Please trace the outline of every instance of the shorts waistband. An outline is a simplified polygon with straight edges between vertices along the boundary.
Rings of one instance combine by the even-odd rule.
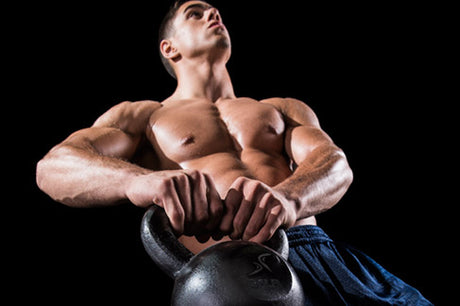
[[[302,226],[296,226],[289,229],[286,232],[289,242],[289,247],[293,247],[299,244],[329,242],[333,242],[333,240],[319,227],[315,225],[304,225]]]

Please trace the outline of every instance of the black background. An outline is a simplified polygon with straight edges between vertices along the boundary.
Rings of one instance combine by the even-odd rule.
[[[347,154],[355,179],[348,192],[336,207],[318,217],[319,223],[333,239],[347,242],[368,254],[390,271],[418,289],[437,305],[446,298],[444,286],[449,282],[445,270],[450,264],[445,255],[452,252],[446,249],[444,219],[454,205],[446,196],[447,180],[441,172],[450,166],[451,148],[441,137],[444,131],[438,126],[443,117],[438,79],[443,75],[437,70],[443,60],[439,52],[440,40],[433,27],[431,8],[391,6],[382,4],[335,4],[313,5],[291,0],[278,2],[254,1],[215,1],[232,38],[233,52],[228,67],[237,96],[247,96],[260,99],[276,96],[297,98],[309,104],[319,117],[322,127]],[[11,224],[4,234],[13,238],[6,254],[11,256],[12,275],[9,283],[24,291],[14,296],[18,300],[32,299],[51,304],[65,304],[69,302],[119,302],[159,304],[159,300],[170,295],[172,281],[162,274],[145,253],[139,238],[139,226],[143,211],[133,205],[102,209],[73,209],[54,202],[37,188],[35,182],[35,165],[47,151],[74,131],[91,125],[97,117],[117,102],[147,99],[160,101],[171,95],[176,83],[161,66],[156,44],[158,26],[170,2],[156,1],[148,5],[134,2],[95,6],[81,2],[46,6],[39,4],[15,9],[15,17],[9,26],[18,31],[8,49],[13,94],[11,115],[20,119],[6,133],[20,163],[15,163],[11,183],[20,190],[6,190],[14,203],[15,213],[4,215],[5,223]]]

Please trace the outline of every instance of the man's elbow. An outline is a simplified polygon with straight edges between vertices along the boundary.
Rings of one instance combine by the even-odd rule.
[[[36,168],[36,183],[39,189],[45,193],[51,196],[51,190],[50,186],[52,185],[50,182],[50,164],[49,160],[46,159],[48,158],[43,158],[37,163]]]
[[[339,171],[343,187],[346,191],[352,183],[354,178],[354,175],[345,155],[342,151],[341,157],[339,160],[338,164],[340,171]]]
[[[62,157],[68,153],[65,148],[58,147],[52,149],[48,154],[39,161],[36,166],[36,183],[39,189],[51,197],[53,200],[61,202],[59,199],[59,186],[61,186],[63,181],[59,174],[63,171],[61,171],[58,166]]]
[[[330,155],[331,166],[330,173],[336,182],[338,187],[345,192],[353,181],[353,172],[349,164],[345,154],[341,149],[335,147],[335,152]]]
[[[348,187],[352,184],[354,177],[353,172],[349,165],[347,163],[347,166],[345,170],[344,171],[344,179],[346,188],[348,189]]]

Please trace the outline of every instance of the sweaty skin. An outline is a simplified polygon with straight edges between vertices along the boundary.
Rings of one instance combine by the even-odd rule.
[[[270,186],[275,186],[292,174],[284,147],[286,127],[283,116],[273,105],[281,99],[274,99],[260,102],[247,98],[221,100],[216,103],[204,100],[178,101],[171,101],[163,103],[163,107],[152,115],[149,124],[153,133],[149,133],[149,139],[157,151],[164,152],[166,156],[159,160],[162,167],[169,168],[195,169],[210,175],[221,198],[225,199],[232,184],[239,177],[251,178],[262,182]],[[297,224],[315,224],[315,217],[297,220]],[[182,242],[195,251],[196,246],[182,238]]]
[[[155,192],[159,190],[158,183],[152,183],[152,174],[157,181],[161,173],[166,177],[189,170],[196,170],[209,176],[217,193],[214,203],[216,207],[230,198],[229,190],[243,178],[256,180],[269,186],[282,188],[292,176],[291,161],[303,167],[316,167],[318,172],[316,180],[335,180],[329,169],[335,167],[338,174],[347,168],[343,153],[320,128],[316,117],[309,107],[297,100],[276,98],[261,101],[245,98],[220,100],[215,103],[204,99],[188,100],[167,100],[162,103],[150,101],[124,102],[114,107],[100,117],[91,128],[78,131],[52,150],[39,164],[39,168],[48,167],[47,176],[39,180],[39,185],[56,200],[72,206],[110,205],[127,199],[139,206],[146,207],[154,203],[163,207],[168,204],[155,201]],[[291,220],[289,225],[316,224],[314,215],[324,210],[321,200],[312,198],[309,209],[295,212],[295,220]],[[215,242],[212,238],[205,244],[200,244],[192,237],[182,236],[180,241],[191,250],[196,252]],[[342,180],[343,188],[328,194],[336,203],[349,183],[346,176],[338,175],[336,180]],[[233,220],[225,222],[225,211],[219,228],[226,234],[232,231]],[[80,181],[80,176],[86,176],[88,180]],[[187,234],[197,234],[191,228]],[[195,205],[200,201],[190,201]],[[184,228],[177,232],[187,232]],[[293,193],[300,192],[292,188]],[[306,191],[309,186],[302,186]]]
[[[344,154],[321,128],[314,112],[303,102],[290,98],[273,98],[260,101],[236,97],[225,65],[230,56],[230,39],[219,13],[215,8],[203,1],[188,1],[180,7],[175,17],[173,35],[160,43],[160,51],[173,67],[178,83],[176,91],[162,103],[151,101],[124,102],[114,106],[96,120],[93,126],[77,131],[52,149],[37,165],[37,185],[56,201],[76,207],[112,206],[126,201],[143,208],[155,204],[164,208],[173,228],[184,244],[194,253],[221,239],[239,239],[263,242],[270,238],[277,228],[316,223],[314,216],[329,209],[339,201],[352,181],[352,174]]]

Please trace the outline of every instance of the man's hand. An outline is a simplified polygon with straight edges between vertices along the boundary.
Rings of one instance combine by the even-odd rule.
[[[161,171],[138,176],[130,183],[126,194],[132,203],[141,207],[147,207],[153,204],[163,207],[169,219],[172,226],[178,235],[195,236],[201,242],[206,242],[214,232],[220,223],[223,212],[223,204],[212,180],[209,176],[198,171],[190,170],[177,170],[172,171]]]
[[[274,233],[280,226],[287,227],[293,226],[296,220],[295,208],[294,204],[286,199],[283,195],[267,185],[259,181],[250,179],[244,177],[240,177],[234,181],[227,194],[225,201],[226,210],[220,225],[220,230],[225,233],[229,233],[230,238],[247,240],[262,243],[271,238]]]

